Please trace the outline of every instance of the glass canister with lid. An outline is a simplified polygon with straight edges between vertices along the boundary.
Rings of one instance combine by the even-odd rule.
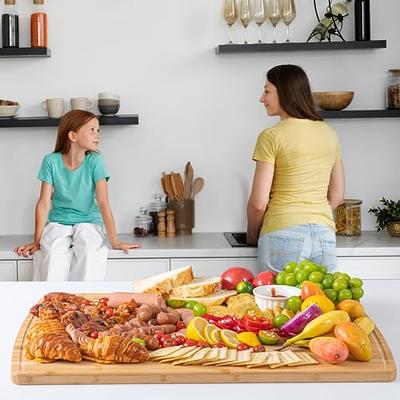
[[[163,200],[164,196],[161,194],[155,194],[154,193],[152,202],[150,203],[148,208],[149,216],[151,217],[152,221],[150,230],[152,235],[157,235],[158,231],[157,232],[158,216],[158,211],[162,211],[167,209],[167,203]]]
[[[361,208],[362,200],[354,199],[345,199],[341,205],[339,205],[335,211],[335,220],[337,232],[336,231],[337,235],[350,236],[357,236],[361,234]]]
[[[400,69],[391,69],[388,71],[387,86],[387,92],[386,107],[389,109],[400,109]]]
[[[134,236],[141,237],[149,236],[151,233],[151,228],[152,218],[147,214],[145,208],[140,206],[139,213],[135,218]]]

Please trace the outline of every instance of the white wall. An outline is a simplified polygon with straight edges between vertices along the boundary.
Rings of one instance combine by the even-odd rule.
[[[47,97],[96,96],[99,91],[114,91],[121,95],[121,113],[139,113],[140,125],[125,127],[102,127],[102,149],[112,177],[109,185],[111,201],[119,233],[130,231],[139,206],[149,203],[152,194],[160,191],[159,179],[161,171],[182,171],[187,160],[191,160],[196,174],[205,177],[206,186],[196,201],[196,231],[242,230],[245,226],[245,207],[250,188],[254,165],[251,156],[256,137],[261,130],[275,123],[276,119],[267,117],[259,99],[264,82],[265,72],[272,66],[283,63],[295,63],[303,66],[309,75],[314,90],[355,90],[355,97],[349,109],[382,109],[384,105],[384,89],[387,69],[400,67],[398,17],[400,13],[400,2],[396,0],[371,0],[372,39],[388,39],[388,49],[352,51],[265,53],[230,55],[215,55],[213,46],[226,42],[228,33],[221,16],[222,0],[114,0],[52,0],[47,2],[49,21],[49,44],[53,57],[46,59],[0,59],[0,97],[20,101],[20,116],[44,115],[38,104]],[[366,212],[381,196],[400,199],[399,170],[399,119],[329,120],[338,131],[342,143],[347,182],[346,196],[363,199],[363,229],[374,229],[374,219]],[[49,128],[0,129],[0,234],[32,233],[34,205],[39,191],[39,183],[35,178],[43,155],[52,151],[57,129]],[[293,41],[304,41],[315,23],[311,0],[297,0],[298,16],[291,28]],[[23,27],[21,47],[29,45],[27,33],[30,0],[18,0]],[[346,39],[353,39],[353,19],[351,15],[345,20]],[[284,40],[284,24],[279,24],[278,39]],[[252,26],[248,35],[252,41],[256,41],[256,29]],[[239,41],[243,38],[241,29],[235,25],[235,36]],[[269,24],[263,31],[270,41],[272,32]],[[326,1],[318,0],[322,8]]]

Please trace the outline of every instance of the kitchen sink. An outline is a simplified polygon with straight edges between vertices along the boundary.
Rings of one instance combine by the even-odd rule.
[[[255,246],[249,246],[247,243],[247,236],[246,232],[224,232],[224,235],[231,246],[232,247],[257,247]]]

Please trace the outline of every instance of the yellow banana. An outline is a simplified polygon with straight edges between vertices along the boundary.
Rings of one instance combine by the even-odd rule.
[[[338,323],[347,321],[351,321],[349,315],[346,311],[339,310],[335,310],[323,314],[313,320],[307,324],[301,333],[291,338],[286,341],[282,348],[286,347],[300,340],[306,339],[310,339],[315,337],[324,335],[332,331]]]

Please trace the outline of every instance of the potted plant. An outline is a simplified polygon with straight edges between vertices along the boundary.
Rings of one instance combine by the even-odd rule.
[[[389,232],[392,236],[400,236],[400,201],[387,200],[383,197],[380,201],[384,207],[374,207],[370,208],[369,213],[375,214],[377,225],[377,230],[379,231],[387,228]]]

